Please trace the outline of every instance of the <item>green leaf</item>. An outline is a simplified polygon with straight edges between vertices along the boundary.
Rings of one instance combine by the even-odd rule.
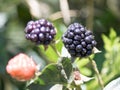
[[[111,45],[112,47],[111,42],[111,40],[105,35],[103,33],[102,37],[104,44],[104,48],[108,51],[112,50],[111,49]]]
[[[120,90],[120,78],[118,78],[114,80],[109,83],[103,90]]]
[[[60,38],[57,43],[55,45],[58,51],[61,52],[61,50],[63,46],[62,40]]]
[[[51,64],[47,66],[41,73],[43,73],[39,76],[38,80],[39,84],[45,85],[50,84],[56,84],[59,83],[57,84],[62,83],[67,83],[67,81],[63,75],[61,74],[61,70],[57,64]]]
[[[79,66],[79,69],[81,73],[85,75],[90,76],[92,72],[89,67],[86,66],[89,64],[89,60],[87,58],[83,58],[80,60],[76,60],[76,62],[74,62],[78,65],[76,66]]]
[[[56,47],[59,52],[61,52],[61,51],[63,44],[61,38],[65,30],[66,31],[67,30],[65,25],[63,23],[59,22],[54,22],[54,26],[55,26],[57,30],[57,35],[56,33],[55,39],[56,41],[60,40],[58,41],[60,42],[56,43]]]
[[[64,70],[68,78],[69,78],[71,74],[73,69],[72,68],[72,64],[70,59],[65,57],[63,57],[61,62]]]
[[[41,53],[43,53],[46,57],[46,59],[47,57],[49,61],[56,62],[56,61],[58,58],[58,56],[52,48],[51,46],[48,46],[47,50],[45,52],[44,47],[40,46],[39,46]]]
[[[109,36],[111,40],[114,40],[116,37],[117,36],[115,31],[112,27],[110,30],[110,32]]]

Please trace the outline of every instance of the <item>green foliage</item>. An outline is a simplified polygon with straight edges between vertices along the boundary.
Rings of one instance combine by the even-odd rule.
[[[51,84],[62,83],[66,83],[67,82],[64,75],[61,74],[61,68],[60,70],[59,66],[56,65],[58,64],[51,64],[47,66],[41,73],[41,76],[40,74],[38,81],[39,79],[39,84],[43,85],[48,84],[48,85]]]
[[[93,75],[92,74],[92,72],[89,66],[88,67],[89,63],[89,60],[86,58],[80,60],[76,60],[76,62],[75,62],[78,66],[82,74],[89,76]]]
[[[55,62],[58,58],[58,56],[54,51],[51,46],[48,46],[47,50],[44,50],[46,49],[42,46],[39,46],[40,53],[44,54],[45,57],[51,62]]]
[[[72,64],[70,59],[63,57],[61,61],[61,62],[63,69],[64,70],[67,77],[67,79],[69,79],[71,75],[72,71],[73,67],[72,69]]]
[[[38,60],[45,68],[42,71],[39,79],[40,79],[42,84],[47,83],[46,79],[50,82],[49,85],[41,85],[38,83],[33,83],[29,86],[31,90],[49,90],[53,84],[54,83],[59,81],[62,83],[67,83],[72,71],[71,61],[67,58],[65,58],[61,61],[58,63],[56,63],[59,58],[60,57],[56,54],[55,49],[56,48],[59,53],[60,53],[63,46],[61,39],[62,34],[65,32],[66,28],[65,23],[64,25],[62,14],[60,9],[59,0],[32,0],[34,1],[38,1],[37,4],[44,7],[42,11],[38,6],[32,7],[28,5],[27,0],[0,0],[0,52],[0,90],[7,90],[3,87],[12,87],[12,90],[17,90],[15,89],[23,90],[25,90],[18,85],[12,83],[15,81],[11,79],[6,73],[5,68],[7,63],[9,59],[18,53],[21,52],[29,53],[36,52],[38,56]],[[102,58],[98,53],[99,57],[95,58],[96,60],[100,60],[104,63],[98,63],[98,69],[100,65],[101,67],[101,75],[105,83],[106,84],[113,79],[119,76],[120,68],[119,69],[120,58],[119,60],[120,52],[120,38],[116,35],[120,35],[120,25],[117,23],[120,23],[119,19],[120,17],[116,17],[114,12],[109,8],[107,8],[108,6],[105,0],[96,0],[94,4],[95,13],[93,23],[94,23],[93,27],[94,33],[96,36],[95,38],[98,43],[98,47],[101,51],[103,48],[105,49],[105,62],[103,59],[103,55]],[[32,20],[42,18],[44,17],[47,18],[53,22],[56,28],[57,32],[57,34],[55,38],[55,44],[53,44],[53,47],[49,46],[47,50],[45,51],[44,52],[44,47],[40,46],[36,49],[37,46],[36,46],[30,42],[25,40],[24,33],[24,28],[27,22],[32,19]],[[68,0],[68,3],[71,10],[70,15],[72,15],[71,22],[76,21],[80,22],[86,26],[87,26],[85,22],[87,22],[89,15],[85,12],[90,9],[85,8],[89,4],[85,4],[90,0]],[[95,76],[94,72],[90,63],[87,59],[83,59],[81,60],[76,60],[75,62],[77,65],[81,73],[86,75],[89,76]],[[86,90],[99,90],[99,86],[96,79],[93,79],[93,80],[83,85],[86,87]],[[41,14],[39,18],[34,16],[31,12],[31,8],[37,8]],[[111,27],[115,28],[110,30],[110,34],[108,35],[103,34],[101,39],[101,33],[108,33],[110,27]],[[46,14],[44,14],[44,12],[48,8],[51,10]],[[47,66],[44,66],[50,62],[54,62],[54,64],[51,64]],[[32,54],[32,58],[35,60],[36,56]],[[4,12],[5,19],[1,17],[1,16]],[[115,8],[119,6],[119,3],[118,5],[112,6],[110,6]],[[119,1],[120,0],[113,0],[114,1],[112,2]],[[49,18],[54,15],[53,19]],[[104,42],[104,47],[103,46],[102,39]],[[111,0],[106,1],[108,2],[113,1]],[[63,79],[62,80],[59,78],[63,77]],[[104,54],[103,50],[101,54]],[[60,71],[64,73],[62,73],[58,72]],[[109,5],[113,5],[115,4],[111,4]],[[120,11],[116,11],[117,13]],[[76,13],[74,12],[79,11]],[[43,61],[45,64],[42,63]],[[60,67],[61,69],[58,68]],[[63,75],[66,74],[65,76]],[[67,81],[66,79],[67,76]],[[52,81],[53,78],[53,83]]]
[[[31,86],[27,86],[31,89],[29,90],[35,90],[31,88],[35,87],[33,86],[37,86],[37,88],[41,89],[45,87],[46,85],[47,87],[50,86],[57,84],[63,84],[61,85],[66,86],[68,83],[68,81],[71,75],[72,71],[72,64],[70,60],[70,59],[64,57],[62,58],[61,58],[59,62],[55,64],[50,64],[45,67],[41,72],[40,76],[37,77],[39,78],[35,81],[36,82],[29,85]]]
[[[111,51],[111,47],[115,47],[113,46],[116,45],[118,42],[119,38],[117,38],[116,33],[112,28],[110,31],[109,37],[108,37],[103,34],[102,36],[104,43],[104,47],[109,53]],[[118,45],[117,44],[117,46],[118,46]]]
[[[118,67],[120,62],[120,57],[119,59],[120,53],[119,54],[120,50],[120,41],[119,43],[120,39],[117,35],[114,29],[111,29],[110,32],[109,37],[105,36],[107,35],[102,35],[102,36],[104,43],[104,47],[106,52],[105,55],[105,59],[106,59],[104,63],[102,71],[102,75],[104,79],[105,83],[106,82],[110,81],[110,79],[116,78],[114,77],[120,75],[118,72],[120,71],[120,68]]]
[[[120,68],[118,67],[120,62],[119,55],[120,57],[120,39],[117,35],[117,34],[113,28],[111,28],[110,31],[109,36],[107,36],[104,34],[102,34],[102,38],[104,43],[105,55],[105,62],[104,60],[103,64],[100,75],[101,75],[104,82],[104,86],[105,85],[113,79],[119,77]],[[100,87],[99,88],[98,84],[95,79],[93,80],[85,85],[87,85],[87,90],[98,90]],[[78,65],[83,66],[85,66],[83,67],[86,68],[88,67],[85,67],[87,65],[88,65],[89,62],[85,61],[87,62],[85,62],[81,64]],[[111,86],[110,85],[112,84],[110,84],[108,88],[111,87],[114,87],[115,86],[114,84]],[[108,90],[110,89],[106,89],[104,90]],[[79,70],[83,70],[82,69],[84,68],[81,69]],[[90,68],[89,70],[91,71]],[[101,60],[100,58],[99,60]],[[81,63],[80,61],[79,63]],[[93,86],[94,84],[94,88]]]

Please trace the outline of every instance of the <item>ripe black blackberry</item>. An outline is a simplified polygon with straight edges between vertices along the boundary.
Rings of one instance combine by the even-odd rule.
[[[78,23],[74,23],[70,25],[65,33],[63,34],[62,39],[64,44],[68,51],[71,55],[71,56],[76,57],[85,57],[90,55],[91,53],[92,55],[92,51],[93,49],[96,45],[97,44],[91,31],[88,30],[80,24]]]
[[[51,43],[50,42],[55,38],[53,37],[57,34],[56,33],[54,26],[48,21],[44,19],[39,19],[41,20],[34,21],[30,21],[28,22],[26,27],[25,30],[26,39],[31,40],[31,41],[36,43],[37,44],[47,45]]]

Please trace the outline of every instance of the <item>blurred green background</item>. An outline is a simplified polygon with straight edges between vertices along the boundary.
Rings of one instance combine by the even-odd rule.
[[[98,44],[97,43],[97,48],[102,51],[102,53],[95,55],[94,58],[96,62],[104,80],[105,85],[113,79],[119,77],[120,75],[120,66],[119,68],[120,58],[117,56],[120,56],[120,38],[119,40],[120,32],[120,4],[119,0],[0,0],[0,90],[22,90],[25,85],[25,83],[18,82],[14,80],[6,73],[5,68],[8,61],[11,58],[17,54],[21,52],[26,53],[31,56],[35,59],[37,63],[42,63],[42,67],[52,62],[57,62],[57,56],[53,53],[51,56],[51,48],[47,51],[43,53],[43,48],[38,46],[36,46],[29,41],[26,40],[24,34],[24,29],[28,21],[43,18],[45,18],[53,22],[58,32],[57,37],[56,35],[56,40],[60,39],[63,33],[66,29],[69,24],[73,22],[78,22],[82,24],[88,28],[88,29],[92,30],[95,36],[95,38]],[[82,73],[88,76],[93,76],[95,72],[91,69],[87,69],[92,67],[88,64],[90,63],[86,60],[80,62],[78,62],[80,69]],[[91,82],[86,83],[86,89],[84,90],[99,90],[99,89],[98,85],[96,85],[95,80],[89,81]],[[61,50],[62,44],[61,42],[57,44],[57,47],[60,52]],[[95,86],[92,85],[94,84]]]

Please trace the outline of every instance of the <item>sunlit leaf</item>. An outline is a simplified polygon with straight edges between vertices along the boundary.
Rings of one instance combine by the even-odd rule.
[[[90,68],[87,67],[87,66],[89,62],[90,61],[86,58],[82,58],[84,59],[78,60],[74,63],[78,64],[76,65],[79,66],[79,69],[82,74],[87,75],[91,75],[92,71],[91,72]]]
[[[63,39],[61,39],[63,34],[66,30],[66,29],[65,25],[59,22],[58,24],[58,22],[54,22],[54,26],[56,27],[57,33],[55,37],[55,40],[58,41],[59,40],[58,44],[57,42],[56,44],[56,48],[57,48],[60,53],[63,45],[62,40]]]
[[[82,72],[85,76],[86,75],[90,76],[92,73],[91,69],[87,68],[88,67],[84,67],[79,70],[81,70],[81,74]]]
[[[46,57],[46,59],[47,57],[49,61],[55,62],[58,58],[58,56],[51,46],[48,46],[47,50],[43,49],[45,48],[41,46],[39,46],[41,53],[43,53]]]
[[[104,44],[105,49],[108,51],[112,50],[111,49],[111,41],[108,37],[103,34],[102,36]]]
[[[110,34],[109,35],[110,39],[114,40],[116,37],[116,33],[114,29],[112,27],[110,30]]]
[[[89,63],[89,60],[86,58],[84,58],[80,60],[76,60],[76,62],[75,62],[78,66],[82,68]]]

